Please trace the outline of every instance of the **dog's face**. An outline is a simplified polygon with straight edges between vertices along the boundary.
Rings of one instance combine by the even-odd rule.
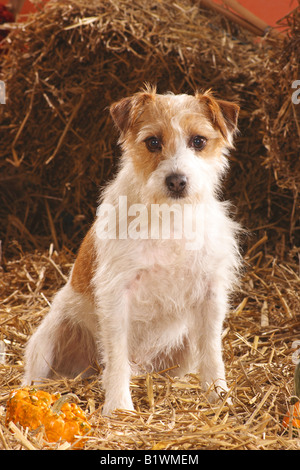
[[[203,94],[197,93],[193,96],[188,95],[158,94],[152,88],[128,98],[125,98],[111,106],[111,114],[121,133],[120,141],[123,149],[123,158],[131,160],[136,174],[141,182],[142,192],[148,202],[164,202],[172,200],[177,202],[201,200],[205,194],[211,194],[226,166],[225,149],[232,147],[232,138],[236,128],[239,108],[236,104],[214,99],[209,92]]]

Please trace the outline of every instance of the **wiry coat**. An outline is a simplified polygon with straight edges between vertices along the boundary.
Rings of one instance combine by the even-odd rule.
[[[103,412],[108,415],[116,408],[133,409],[129,386],[130,376],[138,371],[172,369],[174,375],[183,375],[189,372],[199,373],[204,388],[215,386],[216,391],[227,390],[221,346],[222,325],[228,308],[228,299],[236,280],[240,261],[237,242],[238,225],[230,219],[228,204],[218,199],[220,181],[228,166],[226,155],[236,129],[238,105],[214,99],[210,93],[192,95],[159,95],[151,88],[112,105],[111,114],[121,133],[120,142],[123,151],[117,176],[103,191],[95,222],[82,243],[68,282],[55,297],[51,309],[27,345],[24,383],[39,380],[55,372],[73,376],[83,371],[96,361],[104,365],[102,381],[106,394]],[[170,175],[182,175],[183,187],[176,190],[165,182]],[[163,236],[162,227],[153,227],[167,214],[170,219],[169,235]]]

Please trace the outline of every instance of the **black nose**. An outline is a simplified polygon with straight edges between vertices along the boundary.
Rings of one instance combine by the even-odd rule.
[[[165,182],[171,196],[176,198],[183,197],[185,188],[187,184],[187,180],[186,176],[179,174],[173,173],[166,177],[166,178]]]

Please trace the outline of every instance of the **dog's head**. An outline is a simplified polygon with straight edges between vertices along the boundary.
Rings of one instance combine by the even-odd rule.
[[[131,160],[135,172],[148,199],[158,202],[173,199],[180,201],[188,201],[201,200],[205,195],[212,192],[226,167],[226,150],[232,147],[233,137],[237,129],[237,123],[239,108],[238,104],[215,99],[209,91],[204,93],[196,92],[194,96],[184,94],[176,95],[169,93],[163,95],[157,94],[155,88],[148,87],[143,91],[121,100],[111,106],[110,110],[112,117],[120,132],[120,140],[123,150],[123,158]]]

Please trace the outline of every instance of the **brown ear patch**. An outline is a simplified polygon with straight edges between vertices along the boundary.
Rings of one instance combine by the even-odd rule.
[[[236,131],[238,118],[240,107],[235,103],[230,102],[222,100],[218,100],[213,97],[210,92],[207,92],[203,94],[196,93],[196,97],[201,103],[205,105],[207,116],[210,120],[215,128],[219,129],[224,139],[228,141],[228,132],[232,134]]]
[[[149,102],[155,100],[155,90],[148,88],[146,90],[138,93],[130,97],[124,98],[117,102],[111,105],[110,110],[111,115],[115,123],[121,132],[123,133],[127,132],[129,128],[133,126],[136,121],[141,114],[145,105]]]
[[[222,100],[218,100],[217,102],[225,119],[226,124],[228,129],[232,132],[234,132],[237,128],[238,119],[240,108],[236,103],[226,101]]]
[[[124,98],[117,102],[111,105],[110,110],[111,115],[115,123],[119,129],[123,132],[125,132],[129,126],[130,119],[130,115],[132,106],[133,97],[127,97],[129,98]]]

